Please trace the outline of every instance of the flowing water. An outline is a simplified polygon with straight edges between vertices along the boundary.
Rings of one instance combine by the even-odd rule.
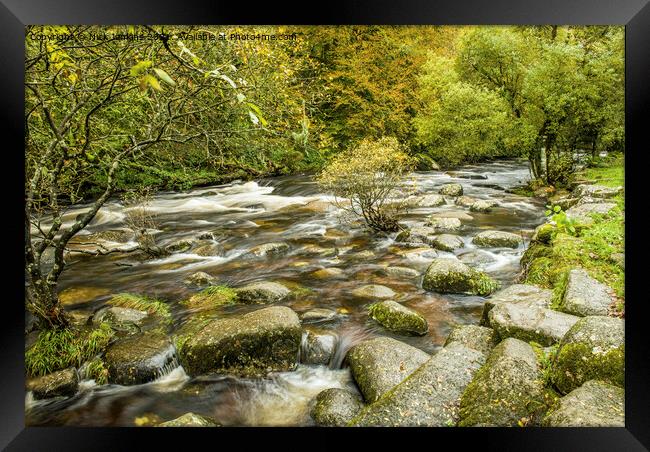
[[[323,307],[338,310],[341,320],[316,326],[338,336],[338,349],[330,366],[300,365],[296,371],[269,375],[267,379],[255,380],[221,376],[189,378],[179,366],[152,383],[134,386],[98,385],[85,380],[79,393],[71,398],[34,401],[27,395],[27,424],[34,425],[129,426],[149,420],[169,420],[190,411],[211,417],[224,425],[310,425],[309,401],[324,388],[345,387],[357,391],[344,361],[345,352],[358,341],[381,335],[391,336],[432,354],[440,347],[454,324],[478,323],[484,299],[478,296],[432,294],[421,289],[421,278],[411,279],[388,276],[382,270],[389,266],[404,266],[423,272],[431,261],[431,253],[394,244],[395,234],[380,237],[345,219],[340,210],[323,202],[333,198],[321,192],[311,176],[289,176],[199,189],[181,193],[158,193],[148,207],[158,222],[156,240],[161,246],[211,232],[220,252],[206,257],[189,251],[142,262],[127,253],[96,257],[75,256],[60,280],[61,291],[70,288],[87,290],[88,300],[66,306],[69,311],[89,315],[104,305],[111,293],[128,292],[154,296],[168,303],[174,319],[172,330],[181,327],[194,314],[179,303],[200,289],[185,286],[183,279],[200,270],[216,277],[217,282],[235,287],[259,280],[277,281],[291,288],[302,287],[301,295],[283,303],[300,314],[310,309]],[[418,195],[435,194],[443,183],[461,182],[465,195],[500,203],[491,213],[473,213],[450,202],[439,207],[413,209],[400,220],[408,226],[421,225],[430,214],[453,215],[461,212],[471,215],[459,233],[466,247],[452,253],[438,252],[439,256],[464,258],[477,251],[470,239],[482,230],[493,229],[530,236],[534,228],[543,222],[543,205],[538,201],[505,192],[529,179],[528,165],[522,161],[502,161],[464,167],[455,172],[417,172],[405,181]],[[399,293],[397,301],[420,312],[429,322],[429,334],[419,337],[394,335],[367,318],[366,307],[369,302],[352,297],[351,290],[366,284],[384,284]],[[524,245],[516,249],[484,249],[476,265],[506,286],[515,282]],[[104,205],[91,225],[75,239],[82,242],[85,234],[124,228],[127,209],[115,200]],[[250,247],[270,242],[283,242],[291,246],[288,254],[253,261],[240,258]],[[260,308],[251,305],[223,307],[216,316],[234,315]],[[313,272],[330,266],[344,270],[340,277],[320,279]],[[65,217],[70,222],[84,209],[80,206]],[[326,252],[336,247],[337,255]]]

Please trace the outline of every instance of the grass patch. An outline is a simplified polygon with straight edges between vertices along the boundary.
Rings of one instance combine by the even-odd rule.
[[[576,174],[578,178],[592,181],[597,184],[611,187],[615,187],[624,185],[624,155],[619,153],[603,158],[597,158],[592,161],[592,166],[581,171]]]
[[[147,297],[125,293],[114,295],[108,302],[110,305],[120,307],[134,309],[146,312],[151,315],[157,315],[168,319],[171,316],[168,305],[163,302],[162,301]]]
[[[99,385],[105,385],[108,381],[108,370],[105,365],[104,361],[98,357],[90,361],[86,364],[85,371],[85,378],[92,379]]]
[[[25,352],[25,363],[27,374],[32,377],[44,375],[73,366],[78,368],[84,363],[104,350],[113,337],[114,333],[111,327],[103,322],[98,328],[91,330],[58,329],[42,331],[33,345]]]
[[[235,304],[237,300],[237,294],[236,290],[230,287],[222,285],[217,285],[215,286],[211,286],[204,289],[187,300],[181,302],[182,304],[192,308],[210,308]]]

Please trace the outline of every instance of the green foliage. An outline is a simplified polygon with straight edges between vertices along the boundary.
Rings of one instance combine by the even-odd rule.
[[[237,293],[235,289],[223,285],[209,286],[182,303],[192,308],[211,308],[234,304],[237,300]]]
[[[169,318],[171,315],[167,304],[159,300],[143,296],[126,293],[121,293],[112,297],[108,302],[110,305],[144,311],[150,314],[160,316],[164,318]]]
[[[108,324],[102,323],[98,328],[90,330],[56,329],[40,331],[37,341],[25,352],[25,363],[27,374],[31,376],[40,376],[73,366],[78,368],[85,362],[104,350],[115,334]]]
[[[104,361],[98,357],[86,363],[85,368],[85,378],[92,379],[99,385],[105,385],[108,381],[108,370]]]
[[[574,219],[567,217],[566,213],[562,210],[561,206],[557,205],[547,205],[546,208],[545,215],[553,220],[556,224],[557,232],[563,232],[570,235],[575,236],[579,235],[580,226],[578,221]]]

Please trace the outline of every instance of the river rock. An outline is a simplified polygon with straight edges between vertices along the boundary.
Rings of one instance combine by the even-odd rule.
[[[447,338],[444,347],[453,343],[458,343],[471,349],[478,351],[487,356],[490,352],[499,342],[497,334],[493,329],[485,327],[473,325],[457,325],[452,331]]]
[[[190,336],[184,343],[180,352],[181,363],[188,374],[194,376],[213,372],[250,377],[263,376],[272,371],[289,371],[296,367],[302,335],[299,318],[294,311],[285,306],[274,306],[257,310],[241,316],[213,320],[202,328],[199,332]]]
[[[314,405],[310,411],[310,415],[318,426],[331,427],[343,427],[353,419],[363,407],[363,403],[357,395],[347,390],[338,388],[330,388],[321,392],[316,396]]]
[[[196,241],[191,239],[189,240],[182,240],[176,241],[166,246],[165,249],[168,253],[183,253],[190,250]]]
[[[300,317],[303,323],[317,323],[326,322],[338,319],[339,315],[335,310],[324,308],[314,308],[302,314]]]
[[[28,390],[32,392],[35,399],[43,399],[62,396],[66,397],[74,395],[77,391],[79,381],[77,372],[75,368],[69,368],[28,380],[26,385]]]
[[[205,286],[213,284],[215,281],[214,277],[204,272],[196,272],[191,275],[187,277],[184,281],[185,284],[191,286]]]
[[[323,333],[307,331],[304,346],[302,347],[301,362],[305,364],[324,365],[328,365],[335,352],[337,343],[337,338],[334,334],[328,333]]]
[[[590,277],[584,269],[574,269],[569,272],[566,290],[561,305],[560,310],[567,313],[580,316],[597,315],[607,315],[612,300],[607,290],[607,286]]]
[[[382,270],[386,275],[398,278],[412,279],[420,276],[420,273],[416,270],[411,268],[398,266],[392,266]]]
[[[485,231],[478,234],[472,239],[472,243],[478,246],[485,247],[500,247],[517,248],[522,242],[522,237],[517,234],[501,231],[489,230],[491,231]]]
[[[462,262],[467,265],[474,267],[486,266],[487,265],[495,262],[496,260],[492,255],[484,251],[476,249],[457,255],[457,258]]]
[[[574,390],[559,400],[559,405],[545,417],[542,425],[552,427],[625,427],[625,397],[624,389],[596,380],[589,380],[580,387]]]
[[[460,404],[460,421],[458,425],[466,427],[473,426],[517,426],[519,421],[538,412],[545,406],[543,399],[544,385],[539,372],[535,353],[530,345],[518,339],[507,338],[492,350],[485,364],[481,367],[463,393]]]
[[[611,198],[617,196],[623,192],[623,187],[608,187],[600,185],[592,185],[584,184],[579,186],[573,191],[574,195],[580,198],[584,197],[601,198]]]
[[[524,284],[514,284],[493,294],[484,304],[480,325],[489,325],[488,313],[496,304],[503,303],[529,303],[544,308],[550,308],[553,295],[553,291],[549,289],[544,289],[537,286]]]
[[[624,342],[624,321],[619,318],[600,316],[586,316],[577,321],[561,340],[555,359],[552,364],[551,377],[554,384],[562,394],[566,394],[589,380],[600,380],[620,387],[624,386],[625,367],[624,356],[625,347]]]
[[[540,307],[536,303],[523,302],[521,303],[500,303],[494,306],[488,313],[489,326],[493,328],[499,335],[501,339],[512,337],[528,342],[533,341],[543,346],[549,346],[560,341],[567,332],[580,318],[575,316]]]
[[[346,359],[349,364],[354,378],[361,391],[366,402],[370,403],[375,401],[383,394],[399,383],[421,365],[429,359],[429,355],[416,348],[404,343],[388,337],[380,337],[364,341],[352,347],[346,355]]]
[[[258,282],[247,285],[241,288],[236,289],[237,297],[238,301],[245,303],[256,303],[263,304],[277,302],[283,300],[292,292],[286,287],[281,284],[274,282],[265,282]]]
[[[318,279],[324,279],[335,278],[339,277],[344,276],[344,272],[341,268],[333,267],[323,268],[315,271],[311,274]]]
[[[454,426],[458,420],[458,409],[462,393],[485,360],[484,354],[458,344],[450,344],[424,363],[407,378],[385,394],[380,399],[363,409],[349,424],[355,426]]]
[[[470,211],[474,212],[487,213],[491,211],[495,207],[499,204],[495,202],[488,200],[478,200],[470,206]]]
[[[375,303],[369,307],[369,316],[383,326],[388,329],[397,333],[411,335],[425,335],[428,331],[428,324],[425,318],[417,312],[402,305],[392,300],[386,300],[381,302]]]
[[[455,204],[464,207],[470,207],[477,201],[476,199],[469,196],[463,195],[464,196],[460,196],[455,200]]]
[[[465,211],[449,211],[445,210],[445,211],[433,213],[428,217],[430,220],[434,218],[455,218],[461,221],[472,221],[473,217]]]
[[[252,248],[245,253],[244,257],[253,258],[258,258],[274,256],[279,256],[285,254],[289,251],[289,245],[285,243],[268,243],[256,246]]]
[[[429,266],[425,273],[422,285],[425,290],[443,293],[463,293],[479,295],[488,295],[498,288],[498,283],[484,273],[474,269],[453,258],[436,258]]]
[[[441,195],[433,194],[429,194],[431,195],[426,195],[418,198],[416,202],[416,206],[427,207],[437,207],[446,204],[445,198]]]
[[[438,217],[430,216],[427,221],[426,226],[428,226],[432,229],[434,233],[441,231],[458,231],[461,227],[461,223],[460,219],[451,217]]]
[[[593,224],[593,219],[590,215],[597,214],[606,214],[616,206],[615,203],[587,203],[573,206],[565,212],[567,219],[573,220],[585,225]]]
[[[105,360],[108,371],[108,381],[115,384],[126,385],[141,384],[151,381],[160,376],[165,367],[175,359],[175,348],[167,336],[158,331],[152,331],[127,338],[114,344],[107,349]]]
[[[415,227],[410,229],[402,231],[396,236],[395,240],[396,242],[412,244],[425,244],[429,245],[432,241],[433,237],[436,233],[436,229],[429,227]]]
[[[156,427],[216,427],[219,425],[213,420],[191,412],[183,415],[175,419],[158,424]]]
[[[442,195],[451,196],[459,196],[463,195],[463,188],[461,184],[455,183],[448,183],[450,184],[445,184],[439,189],[439,193]]]
[[[139,326],[143,325],[148,316],[148,312],[135,309],[112,306],[110,307],[106,307],[98,311],[93,317],[93,323],[98,324],[103,322],[107,322],[110,325],[119,329],[128,328],[132,325]]]
[[[460,248],[464,248],[464,242],[459,236],[451,234],[441,234],[433,237],[430,244],[435,248],[444,251],[450,252]]]
[[[221,256],[224,254],[225,250],[223,246],[219,244],[212,241],[210,241],[207,243],[200,244],[193,250],[193,254],[201,256]]]
[[[353,296],[361,298],[378,299],[389,299],[394,298],[397,294],[391,289],[385,286],[381,285],[376,285],[366,285],[353,290],[352,293]]]
[[[421,261],[423,260],[428,261],[437,257],[438,253],[434,250],[430,248],[420,247],[420,248],[404,250],[400,250],[397,254],[411,261]]]

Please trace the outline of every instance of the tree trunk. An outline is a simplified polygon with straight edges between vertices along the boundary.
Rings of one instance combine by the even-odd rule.
[[[56,284],[52,285],[42,279],[35,281],[33,279],[27,289],[28,309],[35,315],[38,320],[39,326],[46,329],[63,328],[69,326],[69,320],[59,302],[58,296],[56,292]]]

